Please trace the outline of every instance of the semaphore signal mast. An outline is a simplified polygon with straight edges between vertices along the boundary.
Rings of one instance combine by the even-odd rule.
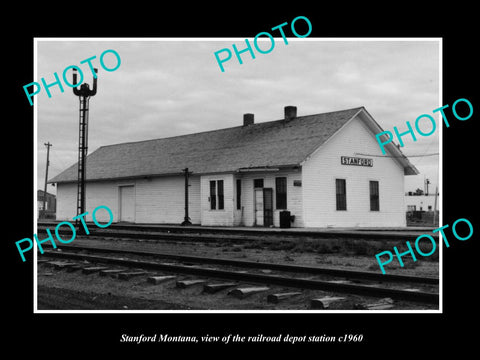
[[[79,131],[78,164],[77,202],[77,216],[85,212],[86,204],[86,159],[88,151],[88,126],[89,104],[89,99],[96,94],[97,90],[97,76],[96,76],[98,69],[94,68],[95,73],[93,79],[93,86],[92,90],[87,83],[83,83],[80,87],[73,87],[73,93],[79,97]],[[77,71],[74,67],[73,72],[73,84],[77,85]],[[79,219],[76,219],[76,226],[80,231]]]

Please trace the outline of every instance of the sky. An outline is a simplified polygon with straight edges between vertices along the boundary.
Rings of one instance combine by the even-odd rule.
[[[298,116],[334,111],[364,106],[383,129],[393,131],[393,126],[406,130],[406,120],[414,126],[417,116],[428,113],[437,120],[437,130],[428,137],[417,136],[416,143],[409,136],[403,137],[405,145],[401,150],[420,171],[420,175],[405,177],[405,192],[424,188],[424,177],[430,179],[430,193],[438,183],[439,155],[439,138],[441,119],[431,111],[441,106],[441,71],[440,44],[438,39],[356,39],[288,38],[288,44],[281,38],[275,38],[274,50],[263,55],[253,48],[255,59],[247,52],[241,54],[243,64],[239,63],[234,54],[231,59],[223,64],[225,72],[221,71],[213,53],[227,47],[233,54],[232,43],[240,50],[246,47],[245,38],[191,39],[95,39],[36,39],[35,81],[40,83],[43,77],[48,85],[54,82],[54,71],[61,80],[64,69],[71,65],[79,66],[83,73],[85,82],[92,84],[92,74],[87,63],[81,61],[96,56],[91,62],[98,69],[98,93],[90,99],[88,145],[90,154],[100,146],[181,135],[242,125],[244,113],[255,113],[255,123],[282,119],[284,106],[296,105]],[[49,180],[78,161],[78,131],[79,99],[62,80],[63,93],[57,85],[50,87],[51,97],[48,97],[44,88],[34,98],[36,118],[37,189],[44,188],[47,150],[45,143],[51,142],[50,155]],[[114,71],[106,71],[101,67],[100,56],[107,50],[114,50],[120,55],[121,65]],[[110,51],[103,56],[104,67],[112,69],[117,65],[117,59]],[[260,38],[259,47],[264,50],[271,46],[270,40]],[[428,133],[432,125],[422,121],[419,128]],[[57,193],[53,185],[48,185],[47,192]],[[70,69],[65,75],[71,83],[72,74]]]

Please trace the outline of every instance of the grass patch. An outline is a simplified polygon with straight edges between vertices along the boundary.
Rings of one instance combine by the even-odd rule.
[[[407,252],[408,248],[405,240],[369,239],[328,238],[326,239],[287,239],[277,240],[267,239],[243,244],[244,249],[283,251],[294,253],[303,253],[332,254],[350,256],[375,257],[376,254],[386,251],[390,251],[396,259],[393,247],[396,246],[399,253]],[[438,243],[434,253],[429,256],[422,256],[416,251],[414,241],[410,241],[410,244],[414,250],[417,260],[434,261],[439,261],[438,248]],[[419,250],[426,254],[430,253],[433,248],[431,241],[419,241]],[[407,254],[401,258],[406,263],[411,259],[411,255]],[[413,267],[416,263],[412,261]]]

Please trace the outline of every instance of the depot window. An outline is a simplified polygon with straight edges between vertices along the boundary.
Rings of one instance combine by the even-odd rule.
[[[370,210],[373,211],[379,211],[379,182],[377,181],[370,181]]]
[[[264,186],[264,180],[262,179],[254,179],[254,188],[263,188]]]
[[[236,182],[236,206],[237,210],[240,210],[241,208],[241,189],[242,191],[241,185],[242,181],[241,179],[237,179]]]
[[[336,179],[336,210],[343,210],[341,211],[347,210],[346,195],[346,180],[344,179]]]
[[[223,210],[224,208],[224,191],[223,180],[214,180],[210,181],[210,209],[213,210]]]
[[[276,191],[276,209],[287,209],[287,181],[286,177],[278,177],[275,179]]]

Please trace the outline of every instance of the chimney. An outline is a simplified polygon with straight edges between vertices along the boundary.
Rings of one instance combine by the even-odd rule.
[[[288,121],[294,119],[297,115],[297,107],[295,106],[286,106],[284,107],[285,121]]]
[[[254,114],[250,113],[245,113],[243,117],[243,126],[253,125],[254,123]]]

